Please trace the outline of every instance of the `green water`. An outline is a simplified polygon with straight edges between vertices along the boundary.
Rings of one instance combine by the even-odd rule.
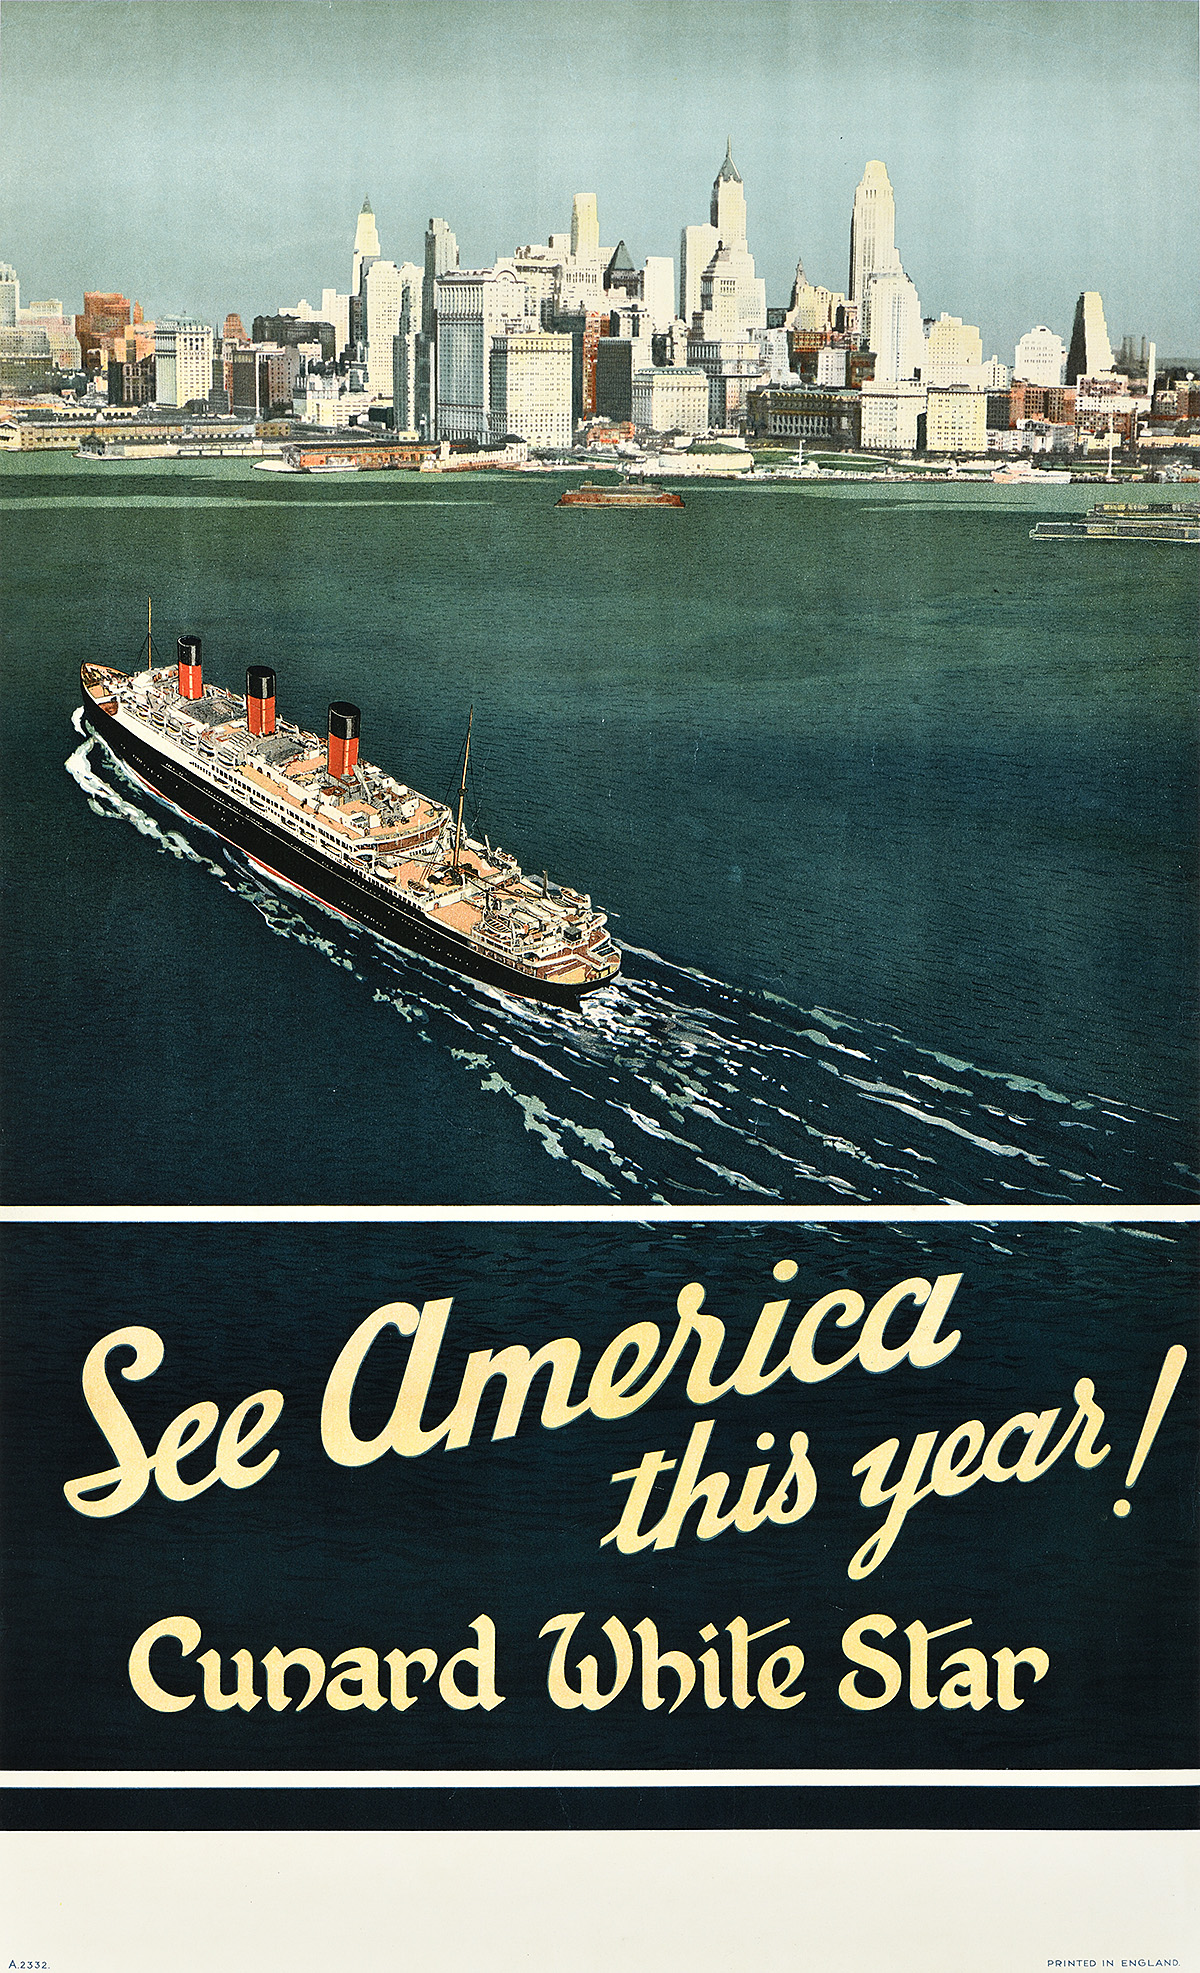
[[[1166,1173],[1193,1162],[1196,551],[1155,545],[1030,541],[1037,518],[1087,511],[1097,488],[855,482],[685,486],[685,510],[557,511],[561,476],[283,478],[236,463],[8,459],[0,463],[7,575],[4,642],[11,1017],[25,1043],[10,1080],[10,1197],[589,1199],[594,1184],[529,1121],[533,1102],[578,1133],[612,1134],[606,1100],[645,1120],[656,1084],[671,1100],[659,1129],[716,1099],[748,1145],[789,1106],[774,1084],[717,1098],[722,1053],[714,1009],[746,1046],[764,1009],[798,1036],[813,1005],[914,1048],[934,1080],[955,1081],[933,1058],[1122,1110],[1137,1135],[1042,1180],[1046,1197],[1166,1196]],[[565,1093],[572,1068],[505,1032],[495,1044],[470,1008],[385,1025],[378,981],[350,949],[339,956],[368,990],[346,993],[303,943],[260,949],[244,903],[97,814],[65,774],[81,656],[133,663],[151,591],[160,653],[185,629],[202,634],[207,675],[237,687],[248,661],[276,666],[281,710],[318,729],[332,697],[363,707],[363,752],[430,794],[445,794],[472,704],[479,825],[532,868],[577,885],[612,910],[631,985],[654,979],[663,996],[635,1078],[620,1038],[630,1005],[614,1002],[612,1057]],[[1004,1197],[1029,1160],[976,1161],[945,1122],[912,1148],[936,1196]],[[677,1171],[683,1155],[637,1124],[639,1158],[601,1157],[621,1196],[722,1197],[725,1180]],[[820,1076],[823,1137],[869,1149],[863,1090]],[[296,1096],[287,1119],[242,1057],[247,1024]],[[792,1154],[753,1182],[781,1199],[825,1196]],[[681,1028],[694,1019],[710,1040],[690,1098]],[[513,1069],[512,1046],[538,1058],[536,1091]],[[711,982],[699,1013],[681,983],[689,969]],[[1150,504],[1188,489],[1136,488],[1121,495]],[[885,1174],[868,1196],[910,1196]],[[328,1113],[314,1091],[334,1083],[343,1095]],[[742,1148],[712,1163],[747,1175]],[[793,1114],[812,1123],[811,1090]]]

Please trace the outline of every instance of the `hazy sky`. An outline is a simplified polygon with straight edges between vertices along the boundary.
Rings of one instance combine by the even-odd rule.
[[[568,225],[575,190],[598,193],[603,245],[677,257],[681,225],[707,220],[710,188],[729,134],[747,193],[749,242],[772,303],[787,301],[798,256],[812,280],[844,289],[851,196],[868,157],[884,159],[896,193],[897,243],[927,315],[947,310],[981,326],[985,350],[1011,362],[1015,337],[1043,320],[1067,337],[1079,290],[1100,289],[1114,343],[1126,330],[1156,338],[1161,354],[1200,353],[1200,201],[1197,197],[1197,9],[1194,0],[5,0],[0,28],[0,256],[17,266],[25,302],[50,295],[81,309],[83,289],[122,290],[154,313],[251,316],[348,283],[355,214],[369,194],[386,257],[420,260],[427,217],[443,215],[458,234],[462,265],[480,265]]]

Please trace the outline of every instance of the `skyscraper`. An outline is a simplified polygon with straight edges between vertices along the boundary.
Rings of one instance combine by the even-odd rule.
[[[720,237],[714,225],[685,226],[681,233],[681,261],[679,311],[681,317],[690,327],[693,316],[700,310],[700,288],[702,278],[720,243]]]
[[[698,246],[702,234],[717,242],[707,261],[699,270],[699,294],[691,313],[702,317],[698,324],[685,317],[706,341],[744,335],[766,326],[765,284],[755,276],[755,263],[749,251],[746,232],[746,202],[742,178],[732,159],[731,145],[727,139],[727,153],[712,187],[709,228],[684,228],[685,288],[690,288],[693,270],[693,239]]]
[[[674,266],[672,258],[665,256],[652,256],[647,258],[642,275],[642,294],[655,331],[665,330],[675,317]]]
[[[490,426],[489,382],[491,346],[496,335],[537,331],[539,325],[525,285],[509,270],[449,270],[438,277],[436,301],[436,434],[439,439],[486,439]]]
[[[6,263],[0,263],[0,326],[15,327],[18,322],[20,302],[19,279],[14,268]]]
[[[421,300],[421,333],[416,345],[415,416],[416,429],[426,438],[437,437],[437,282],[440,276],[457,268],[459,264],[457,237],[443,218],[430,217],[424,244],[424,278]]]
[[[489,349],[489,432],[493,440],[517,435],[535,446],[568,449],[572,440],[572,340],[569,335],[532,330],[494,335]]]
[[[894,246],[895,218],[894,197],[884,162],[873,159],[867,163],[854,197],[850,235],[849,301],[861,307],[865,297],[867,282],[873,271],[889,269]]]
[[[430,217],[426,234],[424,265],[425,279],[422,295],[422,333],[432,336],[435,328],[436,280],[442,274],[459,266],[459,251],[456,237],[446,221],[439,217]]]
[[[334,288],[324,288],[322,292],[321,319],[333,324],[336,332],[336,353],[339,360],[344,353],[349,339],[349,295],[340,293]]]
[[[365,198],[357,220],[353,252],[352,277],[350,292],[353,297],[359,295],[361,288],[361,277],[364,264],[380,257],[381,249],[374,215],[369,200]]]
[[[726,156],[713,183],[710,205],[710,223],[717,231],[721,244],[727,247],[746,246],[746,203],[742,178],[732,159],[731,138],[727,138]]]
[[[699,276],[699,295],[689,320],[687,365],[702,370],[709,380],[709,423],[715,429],[729,429],[743,414],[748,387],[764,373],[763,354],[756,331],[765,330],[767,317],[764,282],[755,276],[755,265],[747,243],[745,194],[742,179],[732,158],[731,142],[727,140],[726,154],[712,187],[709,228],[686,228],[683,236],[684,270],[680,299],[690,301],[694,275],[693,253],[703,234],[717,243]]]
[[[367,387],[372,395],[387,396],[393,391],[393,341],[399,330],[403,297],[406,289],[413,291],[412,314],[419,315],[419,295],[422,282],[421,270],[411,262],[399,267],[389,260],[375,259],[365,266],[363,319],[367,346]]]
[[[876,357],[874,380],[877,384],[911,379],[924,361],[924,333],[919,298],[914,285],[903,269],[893,246],[887,265],[873,269],[867,281],[863,305],[864,329],[868,346]]]
[[[597,198],[595,193],[578,193],[574,195],[571,228],[571,256],[577,259],[590,259],[600,257],[600,247]]]
[[[393,342],[393,377],[392,386],[394,425],[397,431],[419,431],[417,419],[418,352],[421,336],[423,278],[414,267],[413,272],[418,274],[417,284],[403,283],[401,293],[400,316]]]
[[[108,358],[117,342],[122,340],[131,321],[133,305],[123,294],[85,292],[83,314],[74,318],[75,334],[79,342],[84,366],[92,372],[106,369]]]
[[[167,318],[157,324],[155,342],[156,400],[159,404],[178,407],[200,400],[207,402],[212,386],[213,333],[209,325],[185,318]]]
[[[1080,376],[1092,376],[1113,371],[1113,358],[1100,295],[1097,291],[1086,291],[1078,297],[1067,361],[1066,382],[1072,386]]]

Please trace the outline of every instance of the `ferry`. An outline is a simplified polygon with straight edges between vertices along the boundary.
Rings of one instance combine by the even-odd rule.
[[[1194,503],[1126,503],[1109,502],[1095,504],[1084,518],[1041,521],[1030,531],[1030,539],[1039,540],[1079,537],[1095,540],[1152,542],[1195,545],[1200,542],[1200,508]]]
[[[567,490],[555,504],[561,507],[606,507],[629,508],[658,507],[682,508],[685,504],[680,494],[665,488],[657,488],[631,481],[615,485],[584,481],[576,488]]]

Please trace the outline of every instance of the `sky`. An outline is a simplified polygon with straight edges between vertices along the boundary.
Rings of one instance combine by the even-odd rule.
[[[78,311],[85,289],[120,290],[155,314],[253,317],[348,284],[356,212],[369,195],[386,258],[421,261],[428,217],[444,216],[458,236],[462,266],[480,266],[568,226],[575,191],[598,193],[602,246],[678,257],[681,226],[707,220],[711,185],[730,137],[747,196],[749,244],[771,303],[787,303],[798,258],[813,282],[845,289],[852,194],[868,158],[883,158],[895,189],[897,244],[927,316],[949,311],[980,327],[985,351],[1011,363],[1016,337],[1043,321],[1068,338],[1077,294],[1099,289],[1114,345],[1127,331],[1155,339],[1161,356],[1200,354],[1200,204],[1196,186],[1198,17],[1195,0],[5,0],[0,25],[0,256],[18,269],[23,303],[51,296]]]

